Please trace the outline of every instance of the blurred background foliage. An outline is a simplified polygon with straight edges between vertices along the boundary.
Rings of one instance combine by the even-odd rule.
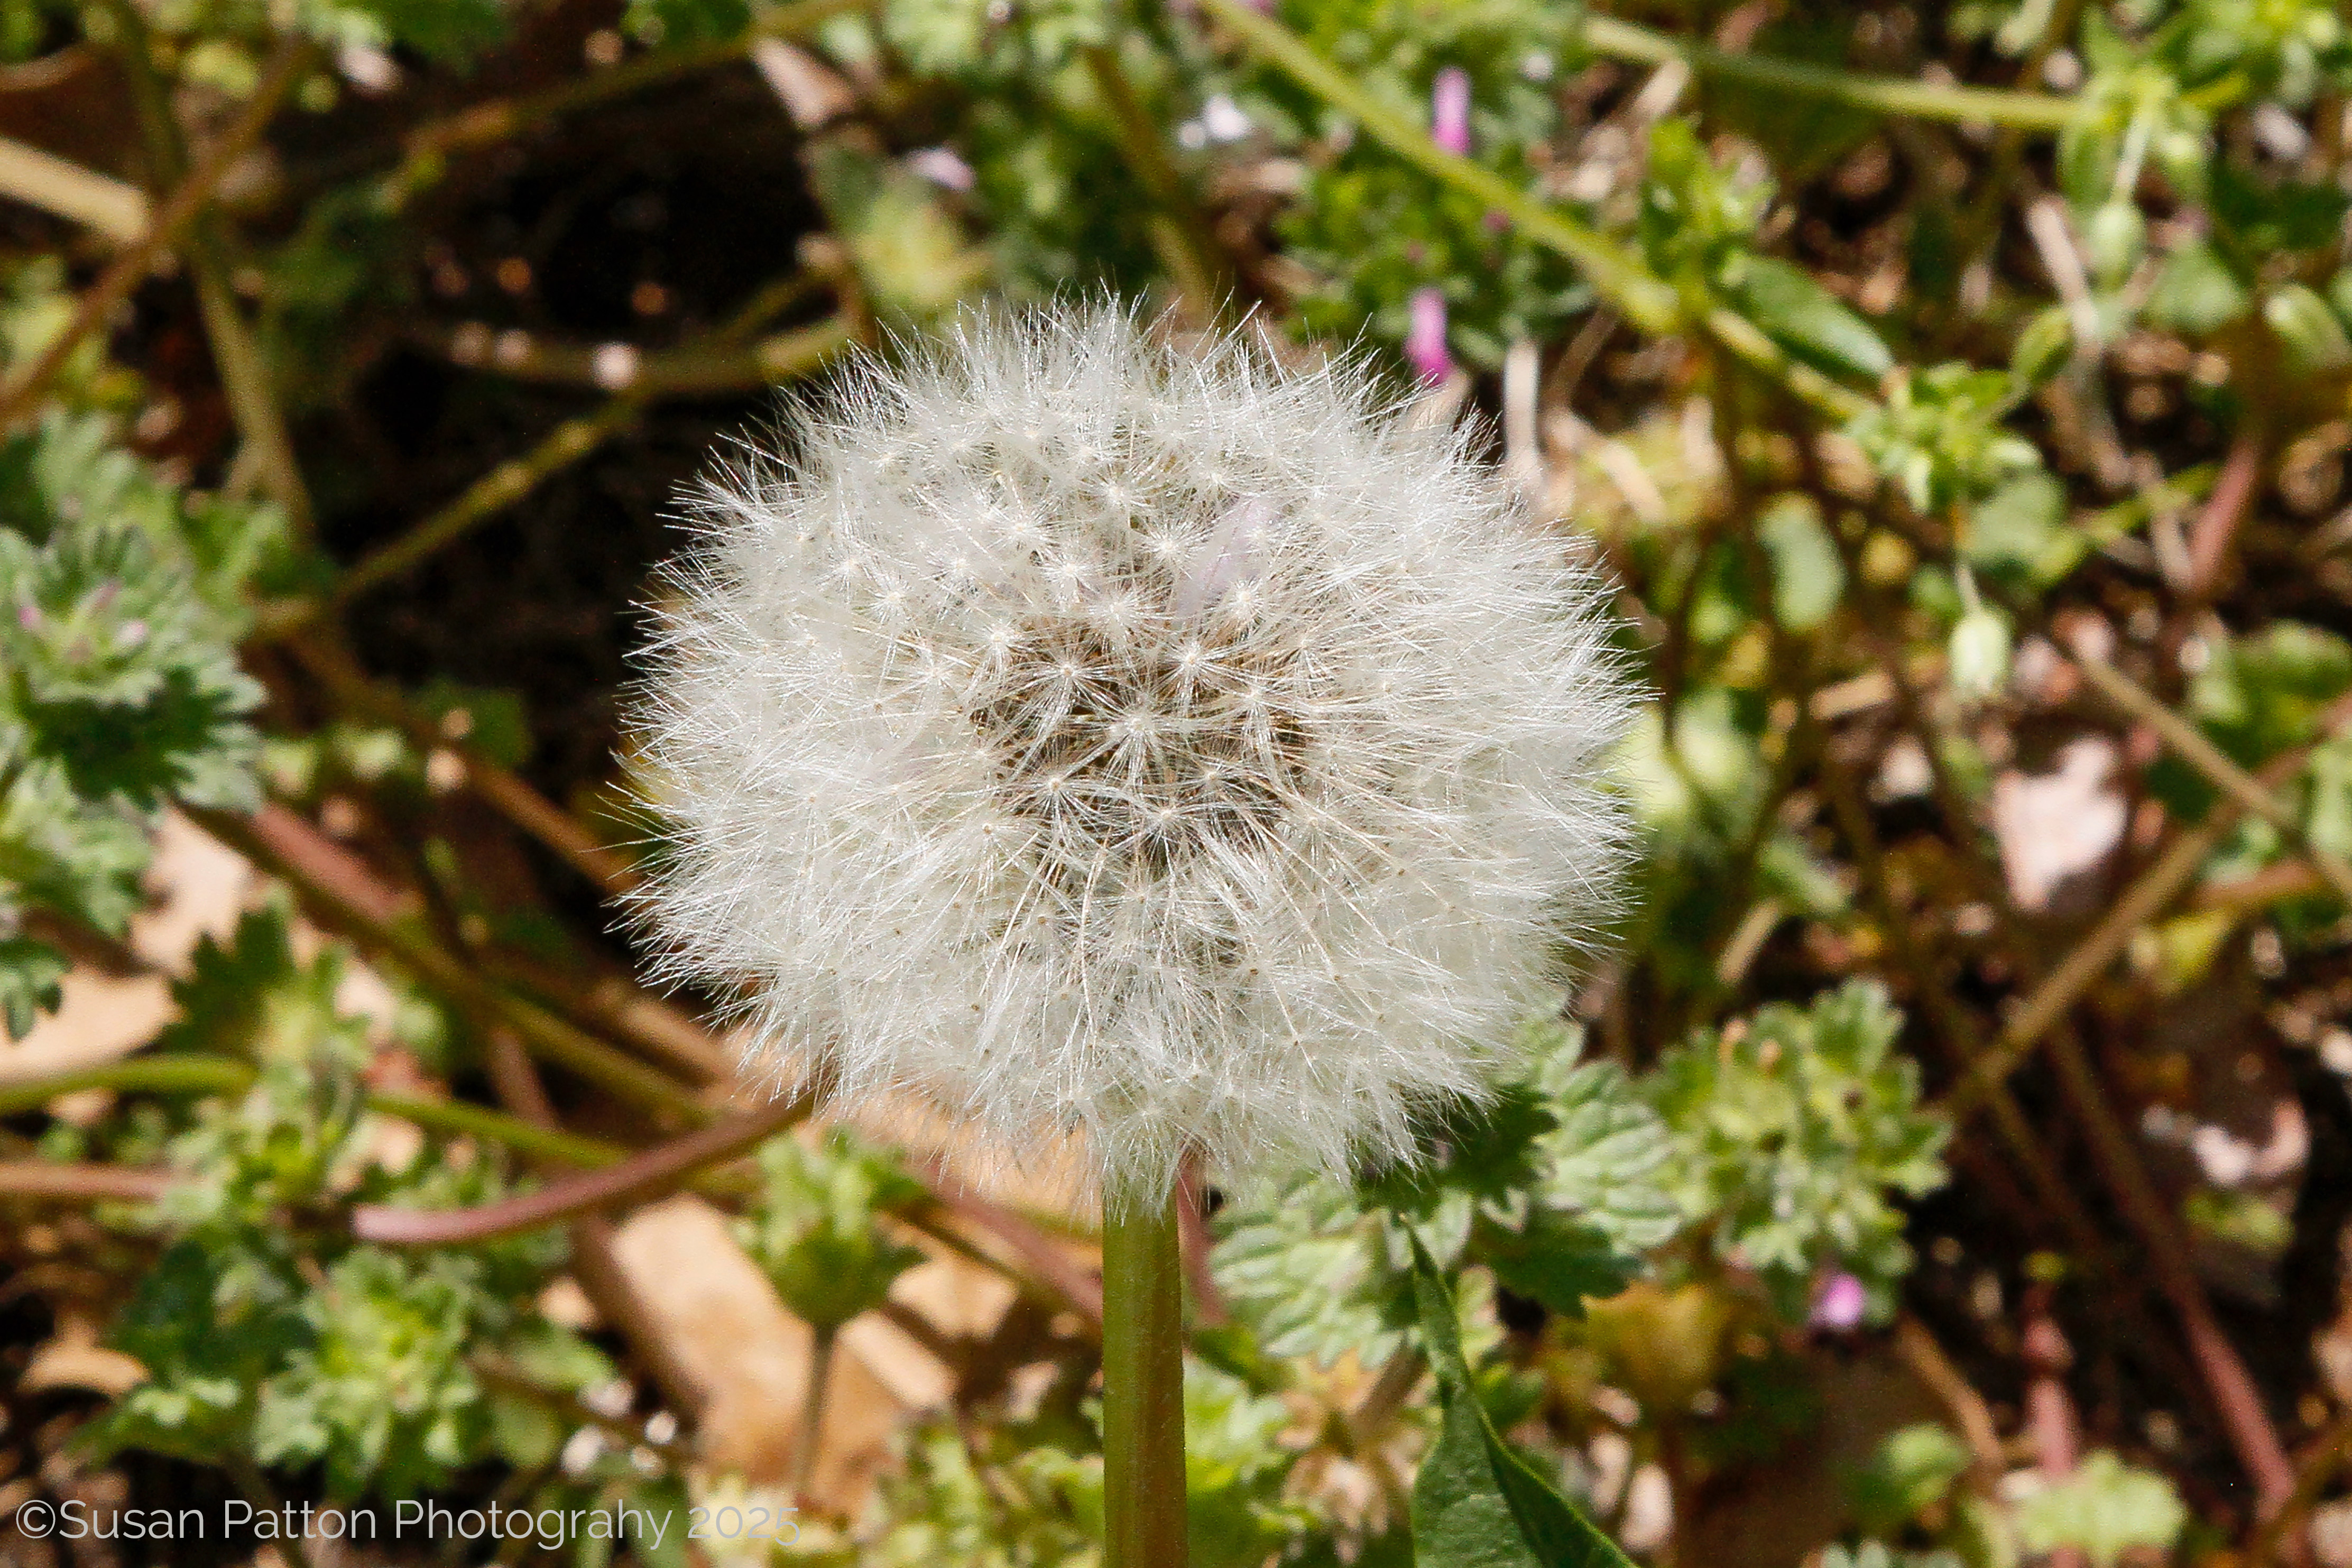
[[[1191,1516],[1202,1564],[1454,1563],[1463,1452],[1552,1482],[1643,1561],[1866,1567],[2352,1563],[2352,996],[2351,22],[2328,0],[1672,0],[1598,9],[1549,0],[0,0],[0,1563],[398,1561],[1055,1564],[1091,1562],[1100,1524],[1093,1238],[1052,1187],[986,1172],[946,1129],[876,1142],[733,1084],[711,997],[648,995],[614,918],[645,850],[614,719],[674,487],[844,347],[923,332],[967,300],[1109,289],[1194,332],[1238,323],[1286,356],[1369,354],[1426,420],[1467,420],[1533,517],[1605,566],[1651,702],[1623,759],[1643,849],[1623,931],[1492,1108],[1432,1124],[1426,1168],[1192,1193]],[[673,1510],[668,1538],[366,1550],[350,1543],[36,1540],[14,1511],[431,1499],[457,1505]]]

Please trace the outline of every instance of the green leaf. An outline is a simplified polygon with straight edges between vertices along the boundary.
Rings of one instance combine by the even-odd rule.
[[[2065,489],[2054,477],[2038,468],[2016,475],[1968,510],[1962,552],[1969,564],[1995,579],[2021,588],[2044,589],[2066,575],[2090,550],[2089,538],[2068,526]]]
[[[1281,1397],[1255,1393],[1241,1380],[1191,1360],[1184,1370],[1185,1458],[1190,1559],[1195,1568],[1255,1568],[1280,1556],[1315,1523],[1313,1510],[1283,1495],[1297,1455],[1280,1440],[1296,1415]]]
[[[2352,195],[2334,184],[2284,179],[2265,182],[2225,161],[2214,164],[2210,208],[2213,222],[2242,256],[2258,260],[2282,253],[2333,247],[2352,200]]]
[[[1911,1265],[1902,1214],[1887,1200],[1890,1192],[1916,1197],[1942,1184],[1948,1123],[1921,1108],[1918,1067],[1895,1048],[1903,1020],[1878,983],[1856,980],[1817,996],[1808,1008],[1772,1003],[1730,1031],[1703,1034],[1666,1055],[1643,1087],[1675,1134],[1675,1154],[1664,1175],[1694,1223],[1707,1226],[1717,1256],[1758,1271],[1786,1317],[1801,1319],[1816,1273],[1832,1267],[1855,1274],[1869,1289],[1875,1316],[1891,1310],[1890,1287]]]
[[[1810,500],[1790,494],[1773,503],[1758,521],[1757,531],[1771,562],[1774,616],[1787,630],[1802,633],[1819,628],[1837,607],[1845,588],[1845,571],[1834,542]]]
[[[1870,1464],[1850,1478],[1847,1489],[1853,1504],[1857,1522],[1866,1534],[1893,1537],[1947,1495],[1953,1482],[1968,1470],[1972,1458],[1965,1443],[1947,1428],[1932,1422],[1900,1428],[1883,1439]]]
[[[2286,348],[2290,367],[2308,374],[2333,372],[2352,362],[2352,341],[2326,301],[2317,292],[2303,285],[2290,282],[2274,289],[2263,300],[2263,319]]]
[[[499,0],[309,0],[297,11],[304,31],[338,47],[405,47],[432,60],[460,65],[504,39],[509,31],[508,6]]]
[[[1415,1560],[1421,1568],[1632,1568],[1628,1558],[1499,1436],[1479,1397],[1464,1354],[1454,1300],[1418,1235],[1412,1237],[1412,1278],[1424,1347],[1438,1381],[1444,1413],[1439,1436],[1415,1478],[1412,1506]]]
[[[2191,239],[2176,247],[2167,258],[2146,305],[2146,314],[2156,324],[2195,335],[2207,335],[2246,315],[2252,299],[2245,285],[2214,248],[2201,240]]]
[[[1661,1183],[1675,1147],[1667,1128],[1615,1062],[1581,1060],[1582,1030],[1555,1016],[1529,1026],[1526,1038],[1536,1067],[1534,1082],[1556,1126],[1538,1139],[1538,1193],[1545,1205],[1590,1226],[1621,1253],[1638,1255],[1666,1243],[1681,1226],[1680,1209]]]
[[[2251,766],[2314,738],[2324,708],[2352,687],[2352,645],[2331,630],[2297,622],[2276,621],[2254,634],[2216,639],[2206,663],[2190,682],[2189,706],[2202,726],[2237,762]]]
[[[1801,268],[1771,257],[1748,257],[1742,259],[1730,296],[1760,329],[1790,353],[1828,371],[1874,381],[1893,367],[1894,357],[1870,326]]]
[[[1606,1299],[1622,1290],[1640,1268],[1639,1261],[1613,1249],[1606,1234],[1595,1227],[1537,1207],[1521,1228],[1495,1227],[1481,1232],[1477,1254],[1492,1269],[1497,1282],[1514,1294],[1539,1303],[1555,1313],[1570,1318],[1582,1316],[1586,1299]]]
[[[759,1152],[766,1184],[759,1209],[735,1225],[738,1238],[768,1275],[788,1309],[820,1331],[835,1329],[881,1304],[897,1276],[923,1260],[921,1251],[892,1241],[879,1227],[883,1211],[920,1196],[921,1187],[883,1154],[862,1145],[845,1131],[835,1130],[820,1148],[811,1150],[788,1135],[772,1139]]]
[[[2032,318],[2019,334],[2012,348],[2010,368],[2012,397],[2021,399],[2053,375],[2064,363],[2073,348],[2073,320],[2063,304],[2053,304]]]
[[[1391,1166],[1361,1184],[1364,1199],[1411,1218],[1427,1219],[1446,1193],[1459,1192],[1475,1198],[1501,1201],[1533,1184],[1538,1176],[1538,1140],[1559,1125],[1532,1084],[1516,1083],[1504,1085],[1486,1105],[1461,1099],[1446,1104],[1426,1126],[1423,1135],[1438,1157],[1426,1163]]]
[[[2086,1456],[2073,1476],[2022,1500],[2015,1510],[2020,1540],[2030,1551],[2045,1552],[2069,1546],[2081,1550],[2096,1568],[2109,1568],[2128,1550],[2142,1547],[2168,1552],[2187,1522],[2188,1514],[2168,1480],[2158,1474],[2128,1468],[2111,1452],[2101,1450]]]
[[[21,1038],[31,1031],[39,1015],[55,1010],[61,1000],[60,983],[69,966],[64,956],[46,943],[28,936],[0,938],[0,1013],[11,1039]]]

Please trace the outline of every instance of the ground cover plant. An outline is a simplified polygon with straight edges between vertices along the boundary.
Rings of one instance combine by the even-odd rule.
[[[1476,1044],[1510,1066],[1487,1104],[1423,1118],[1419,1163],[1183,1183],[1185,1521],[1195,1563],[2352,1563],[2352,178],[2346,157],[2352,25],[2322,0],[1612,5],[1431,0],[8,0],[0,5],[0,1563],[1089,1563],[1104,1541],[1101,1235],[1082,1204],[915,1111],[855,1127],[736,1075],[725,984],[667,991],[625,908],[664,856],[660,766],[624,728],[630,656],[657,620],[680,484],[852,347],[922,340],[974,303],[1111,296],[1181,337],[1239,330],[1289,365],[1362,354],[1431,430],[1458,429],[1609,594],[1642,706],[1614,760],[1637,844],[1622,916],[1570,1004]]]

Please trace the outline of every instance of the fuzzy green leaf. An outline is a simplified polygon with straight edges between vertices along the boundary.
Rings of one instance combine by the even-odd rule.
[[[1423,1568],[1632,1568],[1625,1555],[1500,1437],[1481,1402],[1465,1356],[1454,1303],[1428,1251],[1416,1236],[1412,1241],[1412,1278],[1423,1343],[1440,1387],[1444,1415],[1437,1443],[1421,1467],[1413,1489],[1413,1535],[1416,1561]]]

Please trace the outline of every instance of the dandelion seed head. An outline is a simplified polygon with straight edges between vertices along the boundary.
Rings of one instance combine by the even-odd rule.
[[[740,985],[753,1069],[857,1100],[913,1089],[1021,1148],[1048,1128],[1087,1136],[1108,1198],[1158,1201],[1192,1151],[1223,1180],[1282,1163],[1410,1157],[1417,1116],[1440,1100],[1482,1094],[1527,1011],[1559,999],[1563,962],[1587,948],[1609,906],[1627,834],[1604,765],[1632,711],[1631,688],[1609,650],[1603,590],[1559,538],[1528,526],[1462,437],[1416,426],[1353,364],[1285,371],[1239,337],[1179,349],[1111,304],[967,319],[940,344],[856,363],[824,398],[802,405],[786,450],[740,454],[706,478],[690,502],[700,547],[674,566],[635,719],[657,805],[674,825],[671,857],[637,904],[670,975]]]

